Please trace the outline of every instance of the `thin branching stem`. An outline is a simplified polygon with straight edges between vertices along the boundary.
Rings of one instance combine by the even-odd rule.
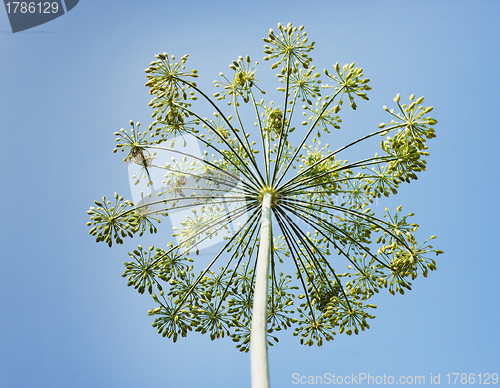
[[[399,243],[403,245],[408,249],[410,249],[404,240],[400,238],[385,227],[383,225],[391,226],[391,224],[383,220],[377,218],[373,216],[350,209],[333,205],[322,203],[320,205],[310,202],[294,198],[293,201],[309,205],[313,204],[315,206],[325,207],[336,211],[345,212],[365,220],[372,224],[381,229],[393,237]],[[329,214],[324,211],[319,209],[314,210]]]
[[[308,252],[312,260],[317,262],[320,269],[323,269],[319,263],[314,256],[314,254],[308,249],[311,247],[320,255],[324,263],[326,264],[333,275],[337,283],[340,287],[350,310],[351,310],[351,306],[343,287],[336,273],[319,249],[317,249],[313,243],[306,234],[294,225],[286,214],[283,213],[284,217],[288,219],[290,226],[294,231],[295,234],[299,239],[304,247]],[[312,282],[314,287],[316,285]],[[305,242],[304,237],[306,240]]]
[[[217,233],[226,226],[249,210],[253,209],[256,206],[258,210],[257,204],[250,204],[247,206],[243,206],[237,209],[232,210],[232,212],[227,215],[223,215],[214,220],[212,220],[214,224],[219,222],[217,221],[224,217],[230,220],[224,223],[220,223],[219,228],[214,231],[198,242],[198,244]],[[155,260],[150,264],[148,265],[147,270],[151,269],[166,256],[183,245],[185,245],[192,240],[197,238],[201,234],[214,227],[214,225],[209,225],[204,228],[191,236],[187,239],[175,245],[161,255]],[[231,213],[232,219],[230,219],[229,214]],[[186,251],[187,251],[193,248],[187,248]]]
[[[258,179],[253,170],[246,164],[238,153],[222,135],[213,127],[212,127],[211,123],[202,118],[194,112],[184,107],[180,107],[187,111],[192,115],[196,117],[206,125],[212,129],[212,130],[221,140],[229,149],[231,154],[235,156],[239,160],[240,164],[233,161],[221,150],[218,149],[201,137],[194,133],[189,133],[198,140],[204,143],[208,147],[212,148],[217,152],[227,161],[231,164],[245,176],[248,178],[251,183]],[[239,141],[246,153],[249,153],[244,146],[238,138]],[[240,167],[243,166],[250,176],[246,174]],[[263,179],[260,175],[260,173],[257,169],[257,172],[263,183]]]
[[[232,126],[230,122],[227,118],[213,101],[204,93],[190,82],[180,79],[178,79],[182,82],[190,86],[206,99],[217,111],[224,120],[238,140],[249,157],[251,157],[251,150],[246,149],[238,134],[236,129]],[[257,171],[259,175],[262,184],[264,180],[258,169]],[[245,163],[241,159],[238,154],[235,154],[243,165]],[[225,140],[221,135],[221,140]],[[228,147],[230,146],[226,144]]]
[[[302,286],[305,292],[307,302],[312,317],[314,320],[314,311],[307,291],[307,287],[302,276],[302,272],[299,266],[299,260],[305,269],[304,265],[300,258],[300,249],[297,248],[294,243],[295,241],[292,234],[288,230],[284,225],[286,225],[286,222],[281,221],[283,213],[280,209],[277,209],[275,213],[278,223],[287,243],[290,249],[290,253],[292,256],[292,260],[296,266],[297,274],[300,280]]]
[[[261,141],[262,143],[262,147],[264,158],[264,162],[266,179],[266,183],[269,187],[270,181],[270,167],[269,156],[266,149],[264,137],[264,130],[258,109],[258,106],[255,100],[254,94],[253,93],[251,89],[250,88],[250,93],[255,111],[257,119]]]
[[[342,151],[347,149],[356,144],[371,137],[399,128],[404,127],[404,125],[400,124],[402,125],[397,125],[390,127],[371,133],[352,142],[346,145],[327,155],[316,162],[304,170],[279,187],[281,189],[287,186],[295,181],[305,174],[306,174],[313,168],[327,160],[331,158],[335,157],[335,155]],[[300,147],[302,148],[303,142]]]
[[[160,146],[149,145],[145,148],[159,149],[183,155],[191,158],[209,166],[222,173],[223,174],[228,176],[234,179],[239,181],[240,177],[228,171],[223,169],[216,164],[210,162],[203,158],[197,157],[191,154],[184,152],[171,148],[162,147]],[[208,146],[211,145],[203,139],[202,141]],[[214,147],[213,147],[217,152],[221,152]],[[198,139],[200,139],[194,135],[191,135]],[[225,156],[222,153],[221,156]]]
[[[344,251],[339,245],[326,234],[324,232],[325,227],[318,222],[312,221],[300,213],[288,208],[287,210],[289,211],[311,226],[316,229],[317,228],[318,232],[331,243],[360,273],[363,273],[362,269],[358,266],[356,262],[346,253]],[[380,260],[374,255],[364,246],[362,244],[347,233],[346,232],[325,220],[318,217],[313,214],[309,215],[323,223],[326,223],[329,227],[342,234],[349,240],[362,249],[375,260],[385,267],[389,269],[391,268],[386,264]]]
[[[319,115],[313,123],[301,142],[296,151],[291,159],[294,160],[296,159],[298,154],[302,148],[308,138],[321,118],[323,114],[329,106],[334,100],[337,96],[340,93],[344,90],[344,86],[336,92],[334,96],[329,99],[325,104]],[[273,180],[273,187],[280,187],[279,185],[282,179],[285,177],[288,170],[292,165],[291,162],[285,169],[278,179],[277,178],[275,184]]]
[[[259,168],[256,161],[253,150],[248,141],[248,136],[244,129],[243,123],[242,123],[239,112],[238,107],[236,104],[234,104],[235,112],[242,131],[243,138],[245,139],[246,145],[250,151],[249,153],[251,162],[256,170],[258,172],[262,182],[264,181],[262,176],[259,171]]]
[[[270,181],[274,182],[275,180],[282,151],[283,141],[286,141],[287,135],[288,134],[285,130],[287,107],[288,104],[289,88],[291,70],[290,61],[290,53],[286,60],[286,83],[285,98],[283,110],[283,114],[281,126],[281,134],[278,133],[279,139],[277,152],[276,157],[276,161],[273,168],[272,180]]]
[[[238,244],[235,248],[235,251],[228,262],[223,271],[224,273],[238,253],[240,252],[240,257],[237,262],[229,280],[228,281],[224,291],[221,295],[221,298],[216,310],[220,310],[219,309],[225,297],[230,286],[233,284],[232,281],[244,257],[244,256],[241,252],[247,252],[248,247],[253,240],[253,236],[260,232],[260,225],[256,225],[256,227],[252,228],[259,218],[254,217],[252,224],[248,225],[243,236],[241,238]],[[252,231],[249,237],[246,242],[246,244],[242,251],[239,252],[239,248],[243,243],[250,230]]]
[[[248,219],[240,228],[226,243],[223,247],[205,269],[197,278],[178,305],[176,311],[178,311],[182,306],[184,302],[192,291],[196,286],[202,279],[205,274],[209,271],[212,266],[222,254],[231,244],[233,241],[244,228],[248,224],[254,219],[260,212],[260,208],[258,206]]]

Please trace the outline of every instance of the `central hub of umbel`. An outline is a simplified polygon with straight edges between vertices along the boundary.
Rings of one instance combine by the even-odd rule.
[[[276,189],[266,186],[264,186],[261,190],[259,194],[259,202],[262,203],[265,194],[270,194],[271,196],[271,207],[273,207],[278,203],[279,199],[279,195]]]

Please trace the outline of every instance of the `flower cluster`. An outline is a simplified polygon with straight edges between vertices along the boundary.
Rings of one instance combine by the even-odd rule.
[[[98,208],[92,207],[87,212],[90,216],[91,221],[87,222],[87,226],[93,226],[89,232],[92,236],[96,236],[96,242],[105,241],[111,248],[114,239],[118,244],[123,244],[123,240],[126,236],[133,237],[134,231],[134,227],[128,222],[132,220],[132,215],[127,210],[134,205],[129,201],[124,201],[124,198],[115,193],[115,203],[113,204],[103,196],[101,201],[94,201]]]
[[[354,100],[354,96],[358,96],[365,100],[369,100],[365,91],[371,90],[371,86],[368,86],[369,79],[363,77],[363,68],[355,68],[355,63],[346,64],[341,68],[338,62],[333,66],[337,75],[333,75],[325,69],[324,71],[326,76],[336,82],[336,85],[330,86],[327,84],[321,86],[326,89],[332,88],[337,92],[342,92],[339,102],[336,108],[336,114],[339,110],[343,103],[342,95],[347,94],[351,107],[355,110],[357,106]]]
[[[302,101],[312,105],[310,98],[321,97],[321,91],[319,86],[322,82],[318,79],[321,75],[317,72],[313,73],[315,66],[311,66],[311,69],[293,69],[289,77],[284,74],[278,74],[278,77],[282,83],[288,83],[289,90],[297,95]],[[276,90],[284,92],[286,91],[286,87],[280,87]]]
[[[226,78],[223,73],[218,74],[223,78],[224,81],[214,81],[215,85],[224,89],[223,92],[215,93],[214,96],[219,100],[224,99],[228,95],[230,99],[228,106],[233,103],[237,106],[239,106],[238,97],[241,97],[245,103],[249,102],[251,94],[251,89],[254,87],[258,89],[262,94],[266,94],[255,84],[259,81],[255,77],[256,68],[258,64],[257,61],[251,69],[251,61],[248,55],[245,60],[240,56],[237,61],[233,61],[229,66],[234,72],[233,73],[232,81]]]
[[[428,115],[434,108],[422,106],[424,99],[411,96],[408,104],[401,105],[399,94],[395,99],[397,112],[384,106],[391,116],[391,123],[381,123],[375,131],[341,146],[322,145],[318,138],[336,135],[342,121],[340,112],[346,99],[354,110],[359,100],[368,100],[369,81],[355,64],[333,65],[334,71],[316,72],[310,54],[314,47],[303,28],[278,24],[279,33],[270,32],[265,41],[265,61],[272,60],[271,70],[280,67],[278,91],[284,92],[284,100],[277,103],[255,100],[255,90],[264,94],[256,78],[257,61],[253,65],[249,56],[241,56],[230,64],[232,75],[214,82],[219,91],[212,99],[192,81],[198,71],[185,71],[186,55],[178,61],[165,53],[159,54],[146,71],[154,120],[147,131],[140,132],[140,123],[130,122],[132,130],[118,132],[116,149],[126,153],[125,161],[139,165],[136,183],[144,176],[151,182],[150,169],[162,169],[155,202],[147,195],[136,205],[115,194],[115,204],[104,198],[89,210],[91,235],[111,246],[113,241],[121,244],[123,237],[156,232],[160,217],[174,217],[175,212],[187,210],[174,228],[173,238],[164,248],[135,249],[123,275],[138,292],[151,294],[156,306],[148,312],[158,333],[174,341],[192,331],[209,334],[212,339],[230,336],[240,351],[249,351],[252,335],[253,308],[260,260],[259,249],[262,241],[270,241],[269,272],[267,295],[267,338],[269,346],[278,341],[276,332],[290,328],[303,345],[322,344],[333,339],[337,333],[356,334],[369,328],[368,319],[373,319],[371,298],[386,288],[392,295],[410,290],[414,279],[436,269],[435,255],[443,253],[428,243],[435,235],[421,243],[417,242],[418,225],[411,221],[414,214],[402,215],[400,207],[379,217],[371,206],[376,199],[396,194],[400,184],[412,182],[426,167],[427,141],[435,136],[434,125],[438,122]],[[380,135],[386,137],[380,144],[382,152],[347,161],[344,156],[362,142]],[[219,251],[202,270],[192,265],[191,252],[198,254],[205,244],[220,239]],[[187,149],[175,149],[178,136],[206,147],[202,155],[190,155]],[[160,165],[156,152],[166,151],[178,154]],[[234,113],[226,115],[216,102],[227,98]],[[270,216],[273,235],[267,235],[260,222]],[[208,106],[210,120],[198,110]],[[304,129],[291,135],[301,120]],[[172,139],[169,150],[159,143]],[[332,85],[321,83],[321,76],[333,81]],[[250,113],[256,117],[249,125],[246,121]],[[206,103],[198,107],[197,97]]]
[[[338,115],[334,114],[338,112],[337,107],[326,109],[327,102],[320,97],[319,97],[315,105],[317,107],[309,106],[303,106],[303,115],[309,119],[302,122],[302,125],[307,125],[311,123],[315,123],[318,128],[317,132],[317,136],[320,137],[321,135],[320,129],[323,129],[326,133],[330,133],[330,128],[340,129],[340,125],[339,125],[342,121]]]
[[[438,121],[430,117],[423,117],[432,111],[434,107],[425,107],[421,105],[424,100],[423,96],[414,101],[416,95],[412,94],[409,98],[409,105],[404,104],[400,106],[400,96],[399,94],[393,99],[397,103],[400,113],[394,113],[394,110],[384,106],[384,110],[390,113],[395,118],[391,121],[391,125],[400,125],[400,129],[395,137],[396,141],[414,145],[420,150],[425,149],[425,145],[426,139],[430,139],[436,136],[433,127]],[[383,128],[389,124],[381,123],[378,128]]]
[[[290,22],[286,27],[278,23],[279,35],[275,35],[273,30],[270,29],[268,37],[263,39],[266,44],[264,52],[267,56],[263,60],[278,59],[271,67],[273,69],[277,68],[281,63],[285,62],[286,66],[282,70],[282,74],[288,71],[286,69],[297,68],[301,65],[307,70],[312,59],[308,54],[313,49],[315,42],[308,44],[307,34],[304,30],[304,26],[294,27]]]

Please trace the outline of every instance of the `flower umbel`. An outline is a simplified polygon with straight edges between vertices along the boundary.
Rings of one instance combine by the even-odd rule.
[[[197,71],[185,71],[186,55],[177,62],[165,53],[159,54],[146,71],[151,95],[154,121],[147,131],[139,132],[139,124],[131,123],[133,130],[117,132],[118,148],[127,153],[125,161],[137,164],[142,169],[134,176],[145,177],[157,188],[155,199],[150,192],[135,204],[116,195],[114,204],[104,198],[89,210],[91,233],[99,241],[123,243],[122,238],[147,231],[156,234],[161,217],[175,218],[176,211],[185,211],[165,249],[139,248],[130,253],[133,261],[127,262],[124,277],[141,293],[147,290],[157,307],[148,311],[158,332],[174,341],[192,331],[207,333],[213,339],[230,336],[240,351],[252,351],[252,360],[267,360],[267,346],[278,342],[277,332],[290,328],[301,344],[321,346],[339,334],[356,335],[370,327],[368,320],[373,319],[371,298],[386,288],[390,294],[405,294],[419,273],[425,277],[437,267],[433,257],[443,253],[428,243],[435,235],[421,243],[417,242],[418,224],[410,221],[414,214],[402,215],[400,205],[394,214],[387,209],[380,217],[375,202],[395,194],[400,185],[412,182],[427,167],[428,141],[434,137],[436,120],[428,115],[434,108],[421,106],[425,98],[410,97],[410,103],[401,105],[399,94],[394,100],[398,111],[384,107],[391,116],[391,122],[381,124],[365,136],[337,146],[343,102],[347,98],[354,111],[360,100],[368,101],[369,81],[355,64],[333,65],[335,72],[315,72],[310,55],[315,43],[309,43],[303,27],[289,25],[278,24],[278,35],[272,29],[265,41],[265,60],[274,60],[271,69],[278,68],[279,90],[284,92],[283,101],[255,101],[256,90],[264,93],[256,78],[257,61],[253,66],[249,56],[240,57],[229,66],[234,74],[214,83],[221,90],[211,98],[190,79],[197,77]],[[384,136],[378,151],[368,155],[353,156],[358,145],[376,136]],[[218,248],[209,260],[192,261],[191,253],[201,254],[207,245]],[[189,152],[188,139],[204,148],[200,155]],[[261,374],[252,372],[253,386],[266,387]],[[152,182],[151,169],[161,169],[163,179]],[[167,163],[159,163],[161,151],[174,153]],[[230,107],[220,108],[216,102],[226,98]],[[183,147],[176,146],[175,138],[184,138]],[[321,83],[321,77],[327,77],[333,85]],[[171,138],[170,149],[160,144]],[[267,365],[256,368],[267,372]],[[294,130],[301,123],[303,131]]]

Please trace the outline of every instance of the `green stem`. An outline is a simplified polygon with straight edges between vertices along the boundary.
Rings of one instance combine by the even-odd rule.
[[[265,193],[263,197],[262,204],[261,229],[256,273],[251,332],[251,379],[253,388],[269,388],[267,349],[267,301],[269,262],[271,251],[272,237],[271,214],[271,207],[272,193]]]

